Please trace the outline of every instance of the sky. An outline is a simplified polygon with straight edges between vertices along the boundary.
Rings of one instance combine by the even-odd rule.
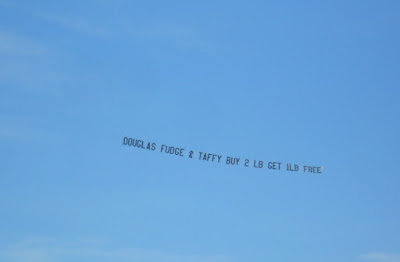
[[[262,262],[266,261],[327,262],[400,262],[400,218],[399,135],[400,3],[396,1],[343,1],[156,1],[96,0],[47,1],[0,0],[0,262],[64,262],[68,261],[131,262]],[[153,151],[124,144],[124,137],[156,145]],[[221,161],[204,160],[199,152],[221,156]],[[304,172],[304,166],[320,167],[321,173]],[[178,148],[183,156],[165,153],[170,146]],[[226,163],[227,157],[240,158],[236,165]],[[299,171],[287,171],[287,164],[299,165]],[[280,170],[268,168],[274,163],[282,163]]]

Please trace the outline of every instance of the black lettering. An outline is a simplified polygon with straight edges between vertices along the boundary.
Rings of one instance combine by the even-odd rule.
[[[239,165],[240,159],[241,158],[236,158],[236,165]]]
[[[203,152],[199,152],[199,160],[201,160]]]
[[[287,170],[290,171],[296,171],[296,173],[299,169],[299,166],[296,164],[294,164],[294,170],[292,164],[287,164]]]
[[[268,162],[268,167],[269,169],[273,169],[273,162]]]
[[[204,161],[208,161],[207,158],[207,153],[204,153],[203,159]]]
[[[256,160],[254,160],[253,166],[254,164],[254,168],[258,168],[256,165]]]
[[[174,152],[175,148],[170,146],[169,147],[169,154],[174,154]]]

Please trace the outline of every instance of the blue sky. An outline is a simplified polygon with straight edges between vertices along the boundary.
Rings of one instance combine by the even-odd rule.
[[[117,261],[166,262],[318,261],[335,262],[400,262],[399,119],[400,4],[396,1],[157,1],[92,0],[78,1],[20,1],[0,0],[0,260],[7,262]],[[203,152],[248,159],[325,167],[323,174],[261,169],[215,163],[159,153],[162,144]],[[157,150],[150,151],[122,145],[124,136],[157,143]]]

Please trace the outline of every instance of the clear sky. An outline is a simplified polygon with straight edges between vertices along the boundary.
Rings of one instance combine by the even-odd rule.
[[[400,1],[390,1],[130,1],[118,0],[44,1],[0,0],[0,261],[5,262],[160,262],[290,262],[400,262],[400,180],[399,176],[400,92]],[[157,144],[155,151],[123,145],[124,136]],[[160,152],[162,144],[185,149],[182,157]],[[221,163],[199,159],[199,151],[221,155]],[[303,165],[323,167],[323,174],[304,173]],[[226,156],[241,158],[238,166],[226,165]],[[267,162],[282,162],[282,170],[269,170]],[[286,171],[286,163],[299,164],[299,172]],[[254,168],[254,160],[264,162],[264,168]],[[250,167],[244,167],[245,158],[250,160]]]

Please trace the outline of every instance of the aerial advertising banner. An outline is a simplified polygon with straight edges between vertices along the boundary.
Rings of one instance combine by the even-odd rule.
[[[123,137],[122,144],[125,146],[130,146],[139,149],[157,152],[177,157],[194,159],[199,161],[212,162],[219,164],[237,166],[241,166],[249,168],[266,169],[274,171],[283,171],[304,173],[311,174],[323,174],[323,166],[303,165],[292,163],[285,163],[277,161],[272,161],[258,160],[218,154],[214,153],[191,150],[181,147],[164,144],[159,144],[149,141],[128,137]]]

